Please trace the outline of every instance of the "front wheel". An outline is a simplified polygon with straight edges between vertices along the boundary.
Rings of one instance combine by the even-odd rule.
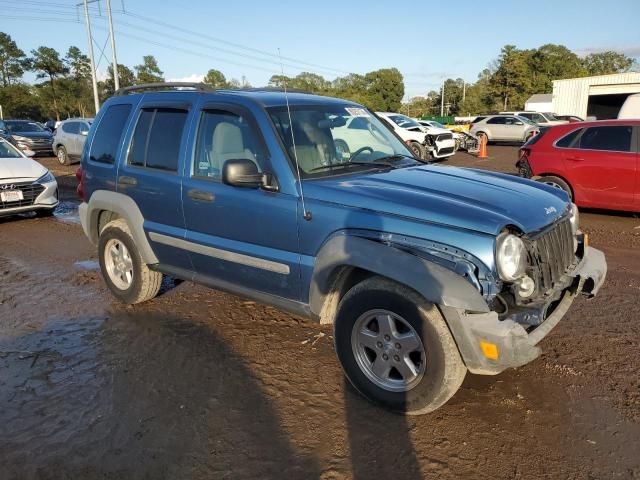
[[[61,165],[69,165],[70,163],[69,157],[65,147],[60,145],[57,149],[56,154],[58,160]]]
[[[139,253],[129,229],[125,221],[120,218],[107,224],[100,233],[98,245],[99,262],[104,279],[107,285],[116,298],[126,304],[134,304],[146,301],[156,296],[161,286],[162,274],[148,268]]]
[[[411,143],[410,141],[409,147],[413,154],[415,158],[422,160],[426,160],[426,149],[420,143],[416,141],[412,141]]]
[[[389,409],[406,414],[423,414],[433,411],[445,403],[458,389],[466,375],[466,368],[445,322],[437,307],[427,302],[418,294],[412,290],[389,280],[374,276],[358,284],[346,294],[339,304],[334,328],[337,354],[347,377],[357,390],[368,399]]]

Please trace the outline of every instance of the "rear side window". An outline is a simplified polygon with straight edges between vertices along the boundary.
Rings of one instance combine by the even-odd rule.
[[[556,146],[560,148],[574,148],[577,142],[576,142],[580,135],[583,129],[576,129],[556,142]]]
[[[123,104],[110,106],[105,113],[99,125],[92,142],[89,156],[89,160],[97,162],[111,164],[115,162],[118,150],[122,140],[125,125],[131,110],[131,104]]]
[[[506,122],[506,118],[504,117],[493,117],[495,118],[491,118],[485,123],[490,124],[505,124]]]
[[[580,139],[580,148],[583,149],[612,151],[625,152],[631,151],[632,126],[603,126],[601,127],[595,127],[587,128],[585,132]]]
[[[67,122],[69,123],[64,123],[62,126],[62,131],[66,133],[73,134],[78,134],[79,132],[79,123],[77,122]]]
[[[129,153],[128,161],[130,165],[169,171],[177,171],[181,141],[184,128],[188,113],[187,110],[166,108],[142,109],[137,123]]]

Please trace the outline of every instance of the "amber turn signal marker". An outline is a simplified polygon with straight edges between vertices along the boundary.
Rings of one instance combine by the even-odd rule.
[[[484,341],[480,341],[480,345],[483,353],[486,357],[490,359],[497,360],[499,355],[498,348],[495,344],[489,343]]]

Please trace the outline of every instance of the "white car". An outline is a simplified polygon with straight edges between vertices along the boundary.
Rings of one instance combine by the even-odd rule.
[[[479,143],[478,138],[466,132],[450,130],[440,123],[432,120],[417,120],[422,126],[430,128],[444,129],[448,130],[452,133],[455,144],[455,150],[466,150],[467,152],[474,153],[478,151],[479,147]]]
[[[539,126],[548,126],[568,124],[569,122],[565,120],[561,120],[554,117],[552,113],[547,113],[527,111],[519,111],[515,112],[498,112],[502,115],[513,115],[523,117],[535,123]]]
[[[51,215],[58,204],[58,192],[56,180],[52,173],[39,163],[31,159],[18,149],[5,140],[0,139],[0,216],[9,215],[33,211],[38,215],[43,216]]]
[[[452,132],[447,129],[428,127],[421,125],[415,120],[405,115],[387,112],[376,112],[376,114],[386,122],[408,145],[417,157],[427,160],[427,152],[432,158],[439,159],[445,158],[454,154],[456,149],[456,144]]]

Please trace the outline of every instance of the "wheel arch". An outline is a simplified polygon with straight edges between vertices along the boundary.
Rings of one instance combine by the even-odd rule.
[[[554,173],[556,172],[545,171],[545,173],[541,173],[535,176],[541,178],[547,176],[551,176],[556,177],[562,180],[568,185],[570,189],[572,194],[572,198],[575,203],[576,199],[576,193],[573,185],[562,174]]]
[[[351,235],[339,234],[327,241],[317,255],[309,291],[309,304],[312,314],[318,316],[321,323],[333,323],[339,301],[350,288],[363,280],[372,276],[380,276],[396,282],[414,290],[431,303],[473,311],[488,312],[489,308],[479,291],[461,276],[435,263],[402,250],[374,240]]]
[[[151,247],[144,231],[144,217],[134,200],[127,196],[120,193],[103,190],[93,192],[83,215],[83,228],[92,243],[97,244],[100,232],[108,222],[120,218],[125,221],[138,248],[141,256],[146,264],[156,264],[158,260]]]

